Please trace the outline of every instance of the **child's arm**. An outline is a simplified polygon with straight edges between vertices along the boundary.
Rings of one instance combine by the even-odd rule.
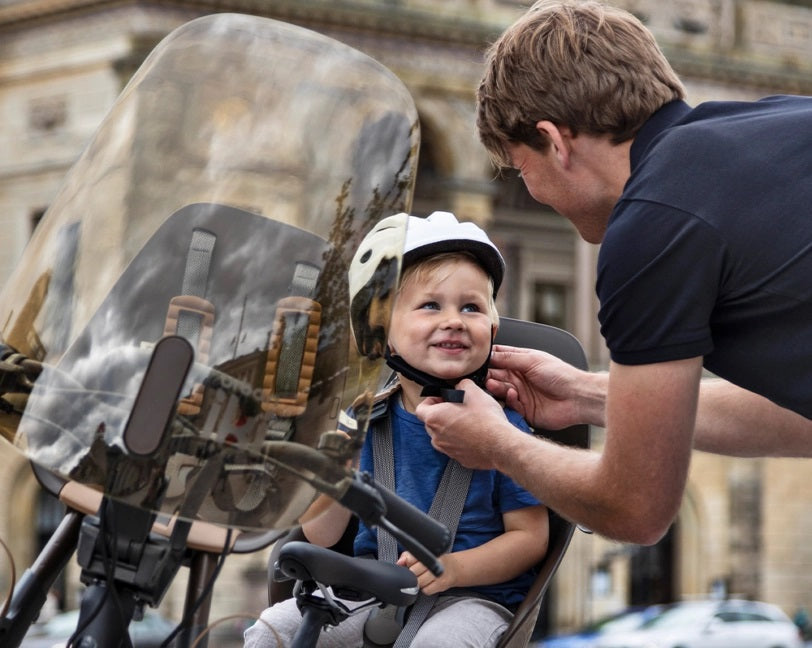
[[[299,519],[303,533],[308,541],[313,544],[325,547],[330,547],[338,542],[346,529],[352,514],[350,510],[344,507],[331,497],[321,493]],[[356,464],[356,460],[347,461],[347,467],[351,467]],[[349,439],[349,434],[342,430],[336,431]]]
[[[440,561],[445,569],[443,575],[437,578],[421,563],[408,552],[403,552],[397,563],[408,567],[417,576],[420,589],[427,595],[438,593],[453,587],[467,587],[502,583],[516,577],[539,562],[546,552],[549,538],[548,510],[543,504],[514,510],[503,514],[505,533],[478,547],[442,555]]]
[[[328,496],[321,494],[305,512],[299,520],[302,525],[302,530],[307,540],[313,544],[325,547],[329,547],[337,543],[346,529],[352,514],[350,510],[346,508]]]

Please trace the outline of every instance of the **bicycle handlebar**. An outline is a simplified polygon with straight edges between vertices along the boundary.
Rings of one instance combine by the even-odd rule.
[[[395,537],[401,545],[409,551],[434,574],[439,577],[444,571],[437,557],[449,551],[451,543],[450,533],[446,527],[383,486],[375,482],[368,473],[356,472],[354,480],[344,495],[339,499],[340,503],[355,513],[365,524],[382,528]]]

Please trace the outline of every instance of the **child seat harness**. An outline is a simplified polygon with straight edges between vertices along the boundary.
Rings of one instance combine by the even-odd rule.
[[[472,471],[453,459],[449,458],[431,505],[428,515],[445,525],[449,530],[452,546],[460,518],[468,493]],[[389,400],[400,387],[395,384],[385,392],[386,397],[373,408],[369,432],[372,436],[374,480],[396,493],[391,419],[386,415],[389,405]],[[408,648],[437,598],[437,594],[428,596],[421,591],[396,639],[393,648]],[[397,543],[395,538],[382,529],[378,529],[378,559],[394,563],[398,560]],[[380,611],[380,616],[397,616],[401,619],[406,610],[392,609]],[[367,622],[364,633],[374,640],[372,623],[376,616],[374,612]],[[387,640],[393,641],[394,635]],[[380,639],[374,643],[381,644]]]

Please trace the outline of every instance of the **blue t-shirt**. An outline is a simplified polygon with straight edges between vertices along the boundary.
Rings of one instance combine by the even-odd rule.
[[[812,98],[783,96],[752,102],[708,102],[693,109],[681,100],[669,103],[652,116],[637,135],[631,149],[631,175],[610,218],[599,255],[597,288],[601,329],[614,361],[627,366],[704,356],[705,368],[737,385],[763,395],[780,405],[812,419],[812,104]]]
[[[434,448],[421,420],[401,407],[398,397],[390,399],[388,412],[391,417],[396,493],[424,512],[429,510],[449,458]],[[504,533],[502,514],[514,510],[539,504],[535,498],[505,475],[493,470],[473,470],[468,494],[458,526],[452,551],[458,551],[478,546]],[[535,576],[532,569],[512,580],[502,584],[465,588],[508,607],[514,606],[522,601]],[[377,555],[377,532],[361,524],[355,542],[355,555]],[[371,433],[367,437],[361,452],[360,469],[374,475]],[[529,433],[530,429],[521,417],[514,411],[506,409],[505,413],[512,424]]]

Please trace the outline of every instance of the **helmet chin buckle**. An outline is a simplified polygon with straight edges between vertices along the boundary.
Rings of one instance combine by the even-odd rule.
[[[447,402],[463,403],[465,391],[446,387],[439,384],[428,384],[423,386],[421,393],[421,397],[439,397]]]
[[[385,359],[388,366],[408,379],[422,386],[421,397],[439,397],[448,402],[462,403],[464,398],[464,391],[455,388],[456,383],[465,378],[473,380],[477,385],[483,389],[490,357],[485,362],[479,369],[472,373],[454,380],[446,380],[438,378],[413,367],[401,356],[392,354],[391,349],[387,346],[385,352]]]

